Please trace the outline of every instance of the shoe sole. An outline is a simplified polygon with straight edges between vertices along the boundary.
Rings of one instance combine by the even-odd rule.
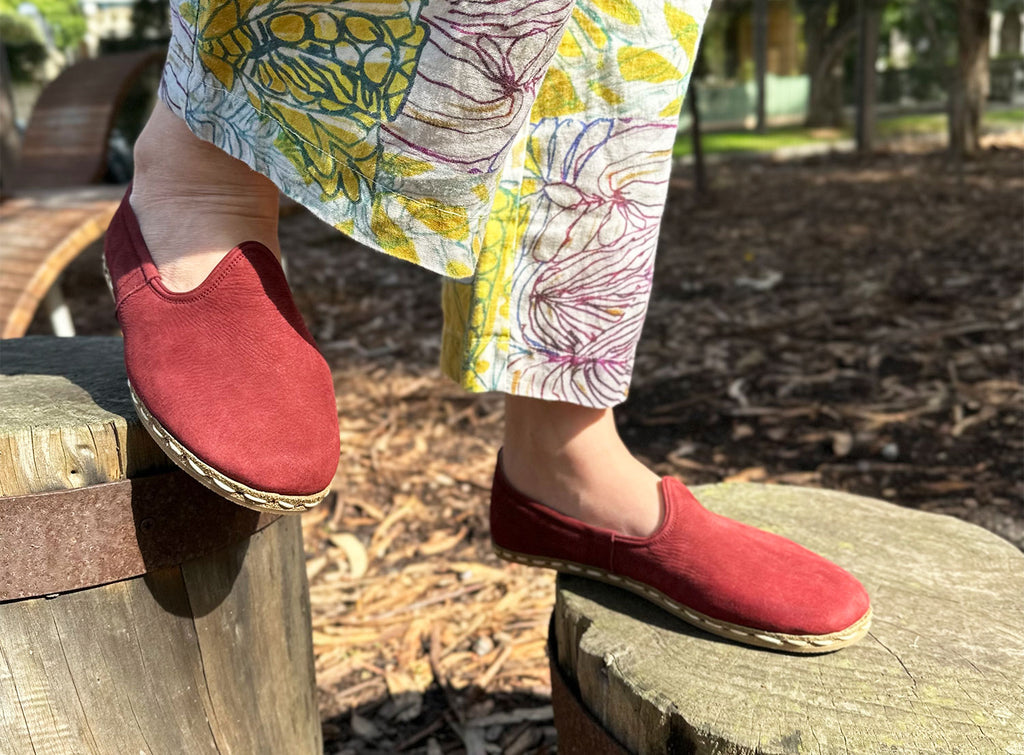
[[[657,605],[683,621],[720,637],[758,647],[802,654],[817,654],[831,652],[854,644],[866,635],[870,627],[872,615],[870,607],[862,617],[848,627],[837,632],[821,635],[797,635],[764,631],[711,618],[672,599],[655,589],[628,577],[611,574],[603,570],[569,561],[526,555],[494,545],[494,551],[501,559],[529,566],[549,568],[562,572],[594,579],[616,587],[621,587]]]
[[[292,495],[268,492],[253,488],[224,474],[208,464],[190,451],[159,422],[146,407],[129,381],[128,386],[135,410],[144,428],[166,455],[183,471],[212,491],[234,503],[253,510],[281,514],[292,514],[301,513],[315,506],[325,498],[331,487],[313,495]],[[104,277],[113,298],[113,284],[104,258],[102,267]]]
[[[129,382],[128,386],[136,412],[147,432],[173,462],[185,472],[209,489],[234,503],[251,509],[279,514],[295,514],[304,512],[320,503],[330,491],[330,487],[311,495],[292,495],[262,491],[246,485],[218,471],[191,452],[157,421],[145,406]]]

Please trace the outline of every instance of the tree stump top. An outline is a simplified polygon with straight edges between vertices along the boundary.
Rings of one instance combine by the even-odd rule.
[[[694,490],[709,509],[788,537],[844,566],[859,578],[872,596],[874,616],[871,633],[856,645],[827,655],[800,656],[745,647],[704,634],[625,591],[576,577],[559,576],[554,620],[560,666],[578,686],[583,703],[624,746],[639,755],[670,753],[788,754],[793,753],[1024,753],[1024,553],[983,529],[952,518],[903,508],[867,498],[825,490],[745,484],[719,484]]]
[[[128,393],[121,338],[107,337],[63,339],[47,337],[29,337],[0,341],[0,496],[12,496],[71,489],[131,478],[145,473],[173,468],[172,464],[153,442],[137,418]]]

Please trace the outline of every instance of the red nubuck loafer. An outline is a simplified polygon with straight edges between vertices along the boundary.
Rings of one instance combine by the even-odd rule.
[[[784,538],[717,515],[704,508],[681,482],[667,476],[660,482],[665,515],[659,529],[649,537],[631,537],[581,523],[523,495],[511,485],[503,473],[500,458],[494,476],[490,517],[492,539],[497,555],[509,561],[549,568],[599,580],[631,591],[689,623],[718,636],[755,646],[798,653],[830,652],[856,642],[868,632],[871,618],[869,599],[862,585],[849,573],[816,554]]]
[[[131,395],[141,421],[156,442],[179,467],[211,490],[245,507],[279,513],[301,512],[325,498],[337,468],[340,442],[332,375],[293,301],[279,262],[264,245],[249,240],[231,250],[198,288],[182,293],[167,290],[146,246],[129,200],[130,187],[106,234],[104,270],[116,303],[116,311],[124,336],[125,358]]]

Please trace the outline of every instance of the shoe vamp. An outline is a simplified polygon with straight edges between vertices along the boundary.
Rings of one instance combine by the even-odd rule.
[[[148,292],[141,292],[127,301],[122,315],[130,380],[148,409],[176,439],[199,458],[227,476],[258,489],[299,494],[318,492],[329,484],[337,458],[338,436],[332,378],[326,363],[304,333],[269,299],[232,295],[211,296],[191,303],[167,302]]]
[[[616,556],[618,570],[640,579],[680,603],[716,619],[763,630],[791,634],[825,634],[844,629],[862,616],[867,609],[866,596],[857,580],[834,564],[789,540],[710,513],[706,512],[673,536],[651,544],[645,558],[635,551]]]

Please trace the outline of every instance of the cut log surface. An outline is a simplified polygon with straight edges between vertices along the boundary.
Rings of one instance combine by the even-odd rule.
[[[32,562],[59,574],[75,566],[51,561],[81,559],[80,572],[119,568],[85,560],[101,561],[103,527],[75,517],[104,517],[110,524],[108,550],[126,551],[122,532],[136,522],[136,552],[161,564],[142,575],[93,587],[0,602],[0,755],[84,755],[319,754],[323,749],[316,702],[309,608],[300,519],[292,517],[267,522],[255,512],[241,509],[205,491],[182,472],[166,472],[171,465],[140,427],[128,396],[120,338],[25,338],[0,342],[0,522],[0,571],[17,595],[19,563]],[[56,496],[67,506],[56,513],[40,521],[41,503]],[[36,560],[11,554],[38,547],[58,550]],[[213,538],[189,534],[203,527],[236,528]],[[150,497],[167,494],[180,491],[181,508]],[[176,550],[168,533],[181,532],[181,559],[168,561]],[[195,556],[196,545],[228,542]]]
[[[135,413],[127,387],[121,339],[100,337],[62,339],[43,336],[0,341],[0,496],[12,496],[76,488],[121,480],[175,467],[146,433]]]
[[[874,616],[871,632],[857,645],[826,655],[800,656],[745,647],[704,634],[625,591],[577,577],[559,576],[554,621],[560,666],[578,687],[582,702],[617,740],[636,755],[675,753],[754,755],[801,753],[971,753],[1024,755],[1024,555],[1009,543],[980,528],[949,517],[905,509],[871,499],[825,490],[743,484],[724,484],[694,489],[707,508],[790,538],[844,566],[861,580],[872,597]]]

